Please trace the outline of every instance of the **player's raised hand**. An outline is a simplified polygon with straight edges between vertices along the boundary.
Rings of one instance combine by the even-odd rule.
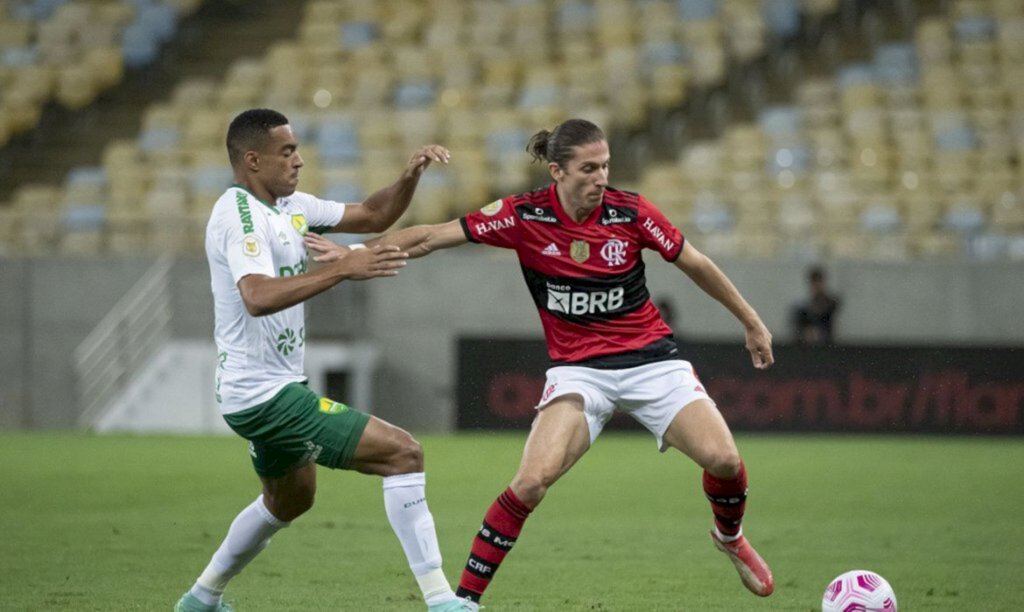
[[[758,369],[766,369],[774,363],[774,359],[772,349],[772,335],[764,325],[759,320],[756,325],[746,329],[746,347],[751,356],[754,367]]]
[[[338,244],[318,234],[308,233],[304,236],[304,241],[308,249],[320,254],[314,255],[313,259],[315,262],[324,263],[334,261],[343,257],[352,250],[347,246]]]
[[[332,265],[338,267],[351,280],[364,280],[381,277],[389,277],[396,276],[402,268],[406,266],[408,253],[401,250],[397,246],[383,245],[376,245],[371,247],[351,249],[333,261]]]
[[[432,162],[436,162],[446,164],[450,162],[450,152],[445,147],[434,144],[423,146],[413,154],[407,165],[406,172],[413,177],[419,177]]]

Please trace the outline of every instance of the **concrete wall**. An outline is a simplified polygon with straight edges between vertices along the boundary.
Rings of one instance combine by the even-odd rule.
[[[307,312],[310,339],[367,339],[377,344],[380,354],[373,412],[416,431],[447,430],[453,421],[455,339],[459,334],[541,337],[539,321],[513,253],[472,245],[415,261],[397,278],[344,285],[313,300]],[[77,417],[70,354],[100,319],[147,269],[152,260],[128,258],[66,260],[60,258],[0,259],[0,427],[71,427]],[[837,335],[842,342],[893,345],[936,343],[1024,346],[1024,326],[1018,317],[1024,300],[1024,265],[957,263],[899,264],[837,262],[828,266],[832,286],[844,297]],[[677,334],[684,338],[727,339],[742,343],[742,332],[730,315],[669,264],[648,253],[648,283],[654,298],[665,298],[675,306]],[[804,294],[804,264],[797,262],[718,261],[721,266],[762,315],[780,343],[789,339],[787,315],[793,301]],[[212,334],[212,303],[205,259],[179,259],[172,272],[173,332],[179,338],[209,339]]]
[[[72,424],[77,414],[71,353],[101,318],[141,275],[147,263],[134,259],[108,259],[85,261],[70,261],[54,257],[26,260],[0,259],[0,303],[3,307],[2,328],[0,332],[0,351],[3,355],[0,377],[0,422],[12,422],[28,427],[66,427]]]

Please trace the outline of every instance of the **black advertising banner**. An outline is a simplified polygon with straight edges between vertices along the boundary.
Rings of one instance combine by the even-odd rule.
[[[696,372],[734,431],[772,431],[1024,434],[1024,349],[964,347],[893,347],[843,346],[828,348],[776,346],[776,365],[767,371],[756,371],[741,343],[680,343],[682,355],[694,364]],[[547,357],[543,339],[465,338],[458,339],[457,405],[459,429],[528,429],[544,383]],[[631,418],[617,415],[608,428],[638,428]]]

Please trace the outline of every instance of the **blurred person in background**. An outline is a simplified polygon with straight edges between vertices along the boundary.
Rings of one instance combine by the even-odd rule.
[[[743,326],[754,368],[763,369],[773,365],[771,335],[759,316],[720,269],[694,247],[652,203],[640,195],[609,187],[610,150],[602,129],[587,120],[573,119],[532,136],[527,150],[546,165],[553,181],[548,187],[499,199],[460,219],[436,225],[415,226],[368,241],[367,246],[396,245],[413,258],[472,242],[515,250],[541,319],[552,364],[514,480],[487,510],[473,545],[456,594],[475,607],[526,523],[551,486],[587,452],[615,411],[625,411],[651,431],[661,452],[672,446],[703,467],[703,487],[714,516],[711,540],[735,565],[746,588],[760,596],[770,596],[775,585],[769,567],[744,537],[741,525],[747,493],[747,473],[729,428],[688,361],[684,360],[670,330],[649,297],[641,252],[647,247],[675,266],[732,313]],[[307,245],[323,253],[313,260],[328,261],[345,257],[348,249],[321,237],[307,236]]]
[[[205,236],[215,305],[215,337],[218,353],[215,395],[224,417],[233,430],[248,441],[253,466],[262,483],[262,494],[236,516],[219,548],[192,587],[175,604],[178,612],[232,610],[221,598],[228,583],[269,544],[271,537],[313,506],[316,487],[316,464],[383,477],[384,508],[430,610],[463,610],[443,573],[433,519],[426,502],[423,452],[419,443],[406,431],[309,390],[303,368],[305,336],[304,301],[342,282],[395,276],[408,258],[398,247],[382,245],[350,252],[323,267],[308,272],[304,234],[321,231],[362,233],[385,231],[406,211],[421,175],[432,162],[448,162],[448,150],[429,144],[414,153],[397,181],[355,205],[323,200],[297,190],[303,160],[287,117],[270,109],[251,109],[236,116],[227,132],[227,149],[236,182],[215,203]]]
[[[673,331],[673,335],[678,338],[679,337],[675,312],[675,307],[672,301],[669,297],[663,295],[655,299],[654,303],[662,319],[669,328]]]
[[[791,317],[795,342],[799,345],[810,346],[828,346],[834,344],[834,324],[840,305],[840,299],[828,289],[827,274],[822,266],[813,266],[807,272],[808,296],[793,306]]]

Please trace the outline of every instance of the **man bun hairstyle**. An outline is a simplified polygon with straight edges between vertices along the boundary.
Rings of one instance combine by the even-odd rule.
[[[564,169],[567,163],[574,155],[571,148],[605,140],[605,136],[602,130],[595,124],[584,119],[573,118],[566,121],[557,126],[552,131],[541,130],[532,136],[529,141],[526,149],[531,155],[534,161],[544,161],[556,163],[560,167]]]
[[[232,120],[227,133],[226,142],[230,162],[233,166],[239,162],[247,151],[259,149],[267,137],[271,129],[289,123],[288,119],[281,113],[272,109],[259,108],[243,111]]]

